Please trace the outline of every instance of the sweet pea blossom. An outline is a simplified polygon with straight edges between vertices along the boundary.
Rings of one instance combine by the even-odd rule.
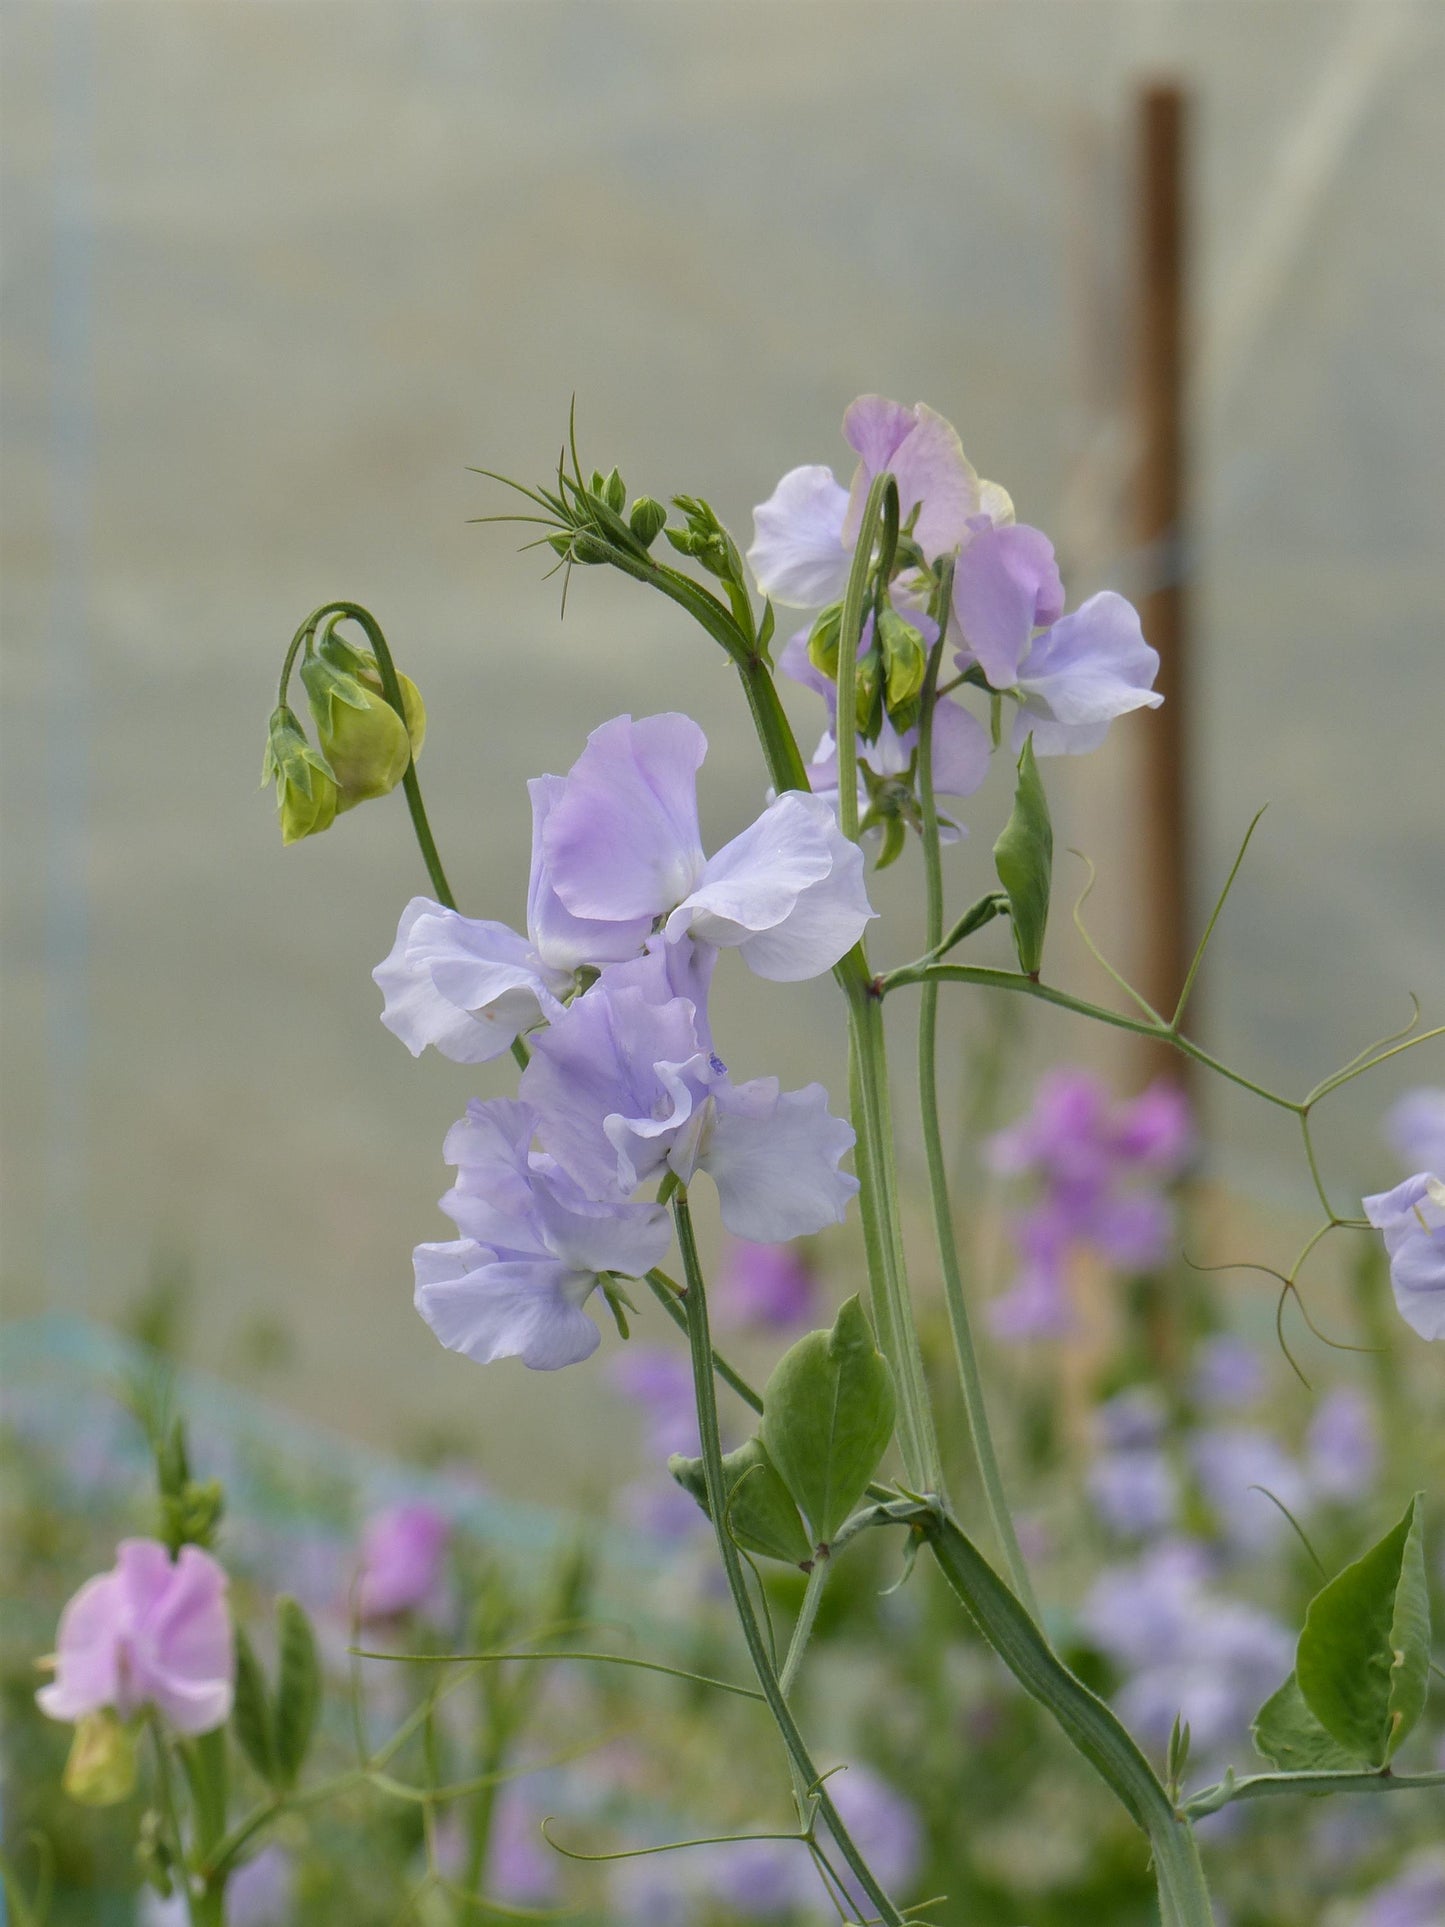
[[[1041,531],[1024,525],[997,526],[979,517],[960,554],[954,576],[953,607],[964,645],[955,658],[961,670],[979,665],[993,689],[1015,693],[1020,703],[1012,725],[1015,750],[1032,733],[1037,754],[1083,753],[1100,746],[1113,719],[1141,707],[1158,707],[1164,698],[1153,688],[1160,657],[1144,640],[1136,609],[1115,591],[1102,591],[1065,616],[1063,590],[1051,542]]]
[[[541,837],[552,888],[569,914],[586,920],[660,920],[669,943],[688,937],[719,947],[736,947],[756,974],[777,981],[797,981],[826,972],[855,943],[873,914],[864,886],[862,852],[842,834],[826,801],[791,790],[776,798],[754,823],[708,859],[703,852],[697,814],[696,775],[708,748],[702,730],[685,715],[666,714],[640,719],[618,717],[596,729],[558,790]]]
[[[211,1732],[228,1718],[233,1700],[234,1637],[226,1601],[227,1574],[209,1554],[194,1545],[184,1545],[174,1561],[164,1543],[130,1538],[118,1544],[115,1568],[86,1582],[66,1605],[59,1624],[54,1680],[36,1693],[37,1703],[50,1718],[74,1723],[107,1708],[127,1720],[150,1705],[180,1734],[193,1736]]]
[[[670,995],[655,952],[640,962],[610,969],[539,1038],[520,1086],[522,1097],[535,1108],[540,1141],[590,1197],[623,1201],[642,1183],[669,1170],[685,1184],[703,1169],[717,1186],[724,1226],[734,1234],[764,1243],[783,1242],[841,1221],[858,1181],[837,1167],[854,1140],[852,1126],[830,1115],[822,1085],[784,1093],[774,1077],[735,1084],[705,1038],[693,998]]]
[[[1424,1339],[1445,1339],[1445,1183],[1428,1171],[1410,1177],[1390,1191],[1364,1198],[1363,1207],[1368,1221],[1382,1232],[1390,1263],[1390,1278],[1398,1308],[1406,1323]]]
[[[539,1115],[526,1102],[474,1101],[446,1138],[443,1154],[459,1175],[441,1205],[463,1235],[453,1242],[421,1244],[414,1252],[417,1309],[443,1344],[481,1363],[515,1355],[533,1369],[553,1369],[585,1359],[600,1343],[599,1330],[582,1306],[607,1273],[639,1278],[662,1259],[670,1237],[665,1211],[653,1204],[597,1203],[548,1155],[530,1150]]]
[[[726,1242],[716,1282],[717,1318],[721,1324],[783,1331],[800,1328],[814,1318],[818,1297],[817,1278],[797,1244],[763,1244],[735,1238]]]
[[[1091,1250],[1117,1269],[1143,1273],[1164,1262],[1172,1233],[1173,1212],[1160,1187],[1181,1170],[1192,1149],[1192,1124],[1187,1102],[1175,1087],[1159,1082],[1131,1101],[1115,1102],[1102,1082],[1085,1071],[1058,1068],[1041,1078],[1031,1112],[984,1144],[984,1163],[999,1176],[1032,1179],[1038,1190],[1027,1208],[1013,1218],[1012,1233],[1022,1263],[1011,1290],[990,1307],[995,1330],[1010,1338],[1058,1335],[1069,1327],[1066,1274],[1070,1253],[1079,1248]]]
[[[437,1594],[452,1526],[448,1518],[433,1506],[414,1502],[387,1507],[368,1522],[363,1535],[356,1604],[363,1622],[390,1617],[422,1607]]]
[[[892,472],[898,486],[901,521],[929,563],[959,546],[973,517],[1012,520],[1012,505],[1002,488],[980,479],[965,456],[958,435],[946,420],[920,402],[912,408],[869,394],[853,401],[844,416],[843,435],[859,458],[850,489],[844,489],[827,466],[807,465],[785,473],[770,498],[754,509],[754,539],[747,558],[762,593],[789,607],[820,607],[843,596],[868,490],[879,473]]]
[[[652,926],[648,916],[593,920],[573,916],[555,895],[542,848],[548,817],[563,788],[565,779],[545,774],[528,782],[533,821],[526,937],[500,922],[467,918],[424,897],[412,898],[403,912],[392,951],[372,974],[385,999],[382,1021],[418,1056],[429,1043],[456,1063],[487,1062],[505,1052],[519,1035],[558,1013],[580,967],[618,961],[640,952]]]

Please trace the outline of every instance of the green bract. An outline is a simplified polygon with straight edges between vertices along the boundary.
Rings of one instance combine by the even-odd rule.
[[[743,1549],[791,1564],[802,1565],[809,1561],[813,1549],[794,1502],[760,1438],[754,1437],[738,1450],[723,1456],[722,1463],[728,1497],[726,1520],[735,1542]],[[669,1472],[709,1516],[703,1460],[674,1454],[669,1461]]]
[[[1014,803],[1010,818],[994,846],[995,868],[1008,897],[1015,943],[1022,971],[1036,977],[1040,969],[1049,908],[1053,843],[1051,820],[1030,734],[1020,754]]]
[[[763,1392],[762,1440],[787,1489],[808,1520],[815,1543],[828,1542],[864,1492],[893,1434],[895,1399],[890,1367],[878,1350],[858,1297],[844,1303],[832,1330],[811,1332],[796,1342],[777,1365]]]

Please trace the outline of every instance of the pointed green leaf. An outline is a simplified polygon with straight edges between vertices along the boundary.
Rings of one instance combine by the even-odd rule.
[[[759,1437],[754,1437],[738,1450],[723,1456],[723,1470],[728,1499],[726,1518],[735,1542],[745,1550],[798,1566],[810,1560],[813,1548],[796,1506]],[[669,1461],[669,1472],[710,1517],[702,1459],[675,1454]]]
[[[287,1789],[295,1784],[313,1736],[320,1705],[320,1668],[313,1631],[306,1613],[295,1600],[284,1596],[277,1601],[279,1664],[274,1723],[274,1743],[277,1785]]]
[[[1014,939],[1022,970],[1032,977],[1040,971],[1050,897],[1053,844],[1051,820],[1030,734],[1018,759],[1018,776],[1012,813],[994,848],[995,868],[1008,897]]]
[[[888,1364],[878,1351],[858,1297],[844,1303],[831,1332],[815,1331],[798,1340],[782,1358],[765,1387],[761,1438],[785,1485],[808,1520],[815,1542],[827,1542],[863,1493],[893,1434],[895,1394]]]
[[[1256,1749],[1280,1771],[1362,1770],[1362,1760],[1339,1745],[1316,1719],[1304,1699],[1294,1672],[1260,1709],[1251,1728]]]
[[[276,1759],[272,1716],[264,1676],[249,1639],[241,1628],[237,1626],[235,1695],[232,1720],[238,1743],[257,1773],[269,1783],[274,1784],[276,1777]]]
[[[1384,1767],[1419,1718],[1428,1691],[1430,1627],[1418,1493],[1396,1527],[1320,1592],[1309,1607],[1297,1650],[1296,1673],[1302,1697],[1327,1734],[1371,1767]]]

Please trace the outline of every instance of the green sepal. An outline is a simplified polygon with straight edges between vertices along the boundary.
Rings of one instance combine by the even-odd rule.
[[[900,719],[917,701],[924,683],[927,666],[927,652],[921,633],[893,608],[885,607],[876,618],[876,631],[882,655],[886,708],[900,729],[909,726]]]
[[[1009,819],[993,848],[996,871],[1007,895],[1015,943],[1022,971],[1032,978],[1040,972],[1050,899],[1053,841],[1051,820],[1030,734],[1020,752],[1014,803]]]
[[[742,1549],[800,1567],[811,1560],[813,1548],[796,1506],[760,1438],[755,1437],[721,1460],[727,1496],[726,1522],[734,1540]],[[674,1454],[669,1460],[668,1471],[710,1517],[703,1460]]]
[[[884,870],[897,860],[905,848],[907,836],[907,827],[902,817],[895,813],[882,818],[882,839],[880,848],[874,863],[874,870]]]
[[[311,746],[291,708],[283,703],[274,710],[269,725],[267,747],[263,760],[262,787],[274,780],[283,842],[287,845],[330,828],[338,808],[339,792],[334,773],[324,757]]]
[[[320,1667],[314,1635],[307,1615],[294,1599],[283,1595],[277,1602],[279,1664],[273,1728],[277,1786],[285,1790],[295,1785],[315,1731],[320,1704]]]
[[[827,1543],[862,1495],[893,1435],[895,1399],[890,1367],[877,1348],[860,1300],[855,1295],[843,1304],[831,1331],[815,1331],[798,1340],[777,1364],[763,1392],[762,1440],[786,1487],[808,1521],[815,1542]]]
[[[276,1784],[277,1772],[274,1727],[265,1678],[248,1636],[240,1626],[235,1628],[236,1650],[235,1690],[232,1719],[235,1734],[242,1751],[260,1777],[269,1784]]]
[[[1261,1708],[1250,1728],[1256,1749],[1279,1770],[1290,1772],[1363,1770],[1363,1759],[1339,1746],[1311,1712],[1299,1688],[1297,1677],[1293,1672]]]
[[[1396,1526],[1358,1560],[1329,1583],[1310,1603],[1296,1653],[1296,1674],[1302,1698],[1322,1727],[1341,1747],[1373,1768],[1384,1767],[1421,1716],[1429,1688],[1430,1620],[1421,1517],[1422,1494],[1417,1494]]]

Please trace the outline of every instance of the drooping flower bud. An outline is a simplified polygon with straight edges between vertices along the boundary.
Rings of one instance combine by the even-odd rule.
[[[272,714],[261,779],[263,787],[274,779],[283,843],[288,845],[329,828],[337,811],[339,799],[338,786],[330,765],[309,743],[293,711],[283,703]]]
[[[401,780],[425,737],[425,711],[419,693],[408,677],[397,676],[406,720],[397,714],[386,697],[375,656],[355,648],[330,631],[299,671],[309,699],[321,748],[334,775],[338,792],[336,810],[344,811],[367,799],[389,793]]]
[[[64,1772],[62,1784],[66,1793],[79,1804],[98,1807],[117,1804],[132,1794],[137,1778],[135,1734],[113,1712],[101,1709],[79,1720]]]

